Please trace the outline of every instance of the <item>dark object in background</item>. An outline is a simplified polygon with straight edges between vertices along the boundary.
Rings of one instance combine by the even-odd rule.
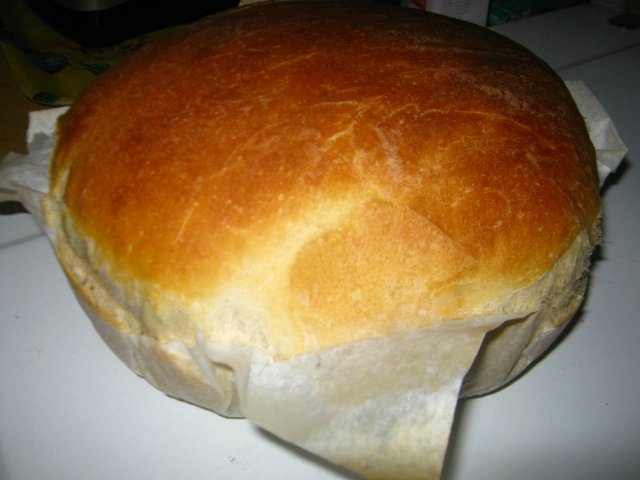
[[[0,203],[0,215],[11,215],[21,213],[28,213],[22,204],[22,203],[15,201],[5,201]]]
[[[164,0],[28,0],[33,11],[50,27],[72,40],[85,47],[96,48],[108,47],[140,35],[178,24],[189,23],[210,14],[239,5],[239,0],[186,1]]]
[[[609,23],[615,26],[623,29],[634,30],[640,27],[640,15],[633,13],[628,12],[610,18]]]

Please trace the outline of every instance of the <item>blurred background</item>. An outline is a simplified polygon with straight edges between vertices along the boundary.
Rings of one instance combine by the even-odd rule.
[[[262,0],[215,0],[205,1],[183,0],[4,0],[0,2],[0,44],[6,60],[4,67],[11,70],[19,88],[28,99],[42,105],[69,105],[90,81],[144,45],[167,34],[180,25],[194,21],[202,17],[226,9]],[[590,0],[370,0],[396,4],[403,7],[429,10],[487,26],[496,25],[587,2]],[[612,15],[626,13],[630,2],[638,3],[640,0],[593,0],[610,8]]]

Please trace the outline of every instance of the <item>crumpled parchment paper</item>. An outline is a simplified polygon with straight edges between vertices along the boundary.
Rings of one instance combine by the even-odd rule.
[[[256,424],[288,441],[370,478],[400,479],[439,478],[447,446],[454,413],[463,380],[477,355],[486,334],[506,322],[535,316],[535,312],[520,312],[506,316],[471,318],[430,326],[417,332],[403,333],[346,345],[278,362],[258,350],[216,343],[200,335],[191,347],[179,341],[161,345],[152,338],[118,332],[106,323],[87,305],[80,301],[102,337],[127,365],[167,394],[208,407],[224,415],[245,416]],[[15,200],[22,202],[46,230],[39,203],[48,190],[49,162],[54,145],[56,120],[67,107],[32,113],[28,135],[29,154],[25,155],[9,154],[0,165],[0,201]],[[568,82],[568,86],[586,120],[595,147],[601,184],[627,153],[609,117],[583,82]],[[514,365],[504,365],[510,380],[546,349],[558,332],[545,330],[526,341],[522,354],[526,359],[514,374]],[[205,384],[205,389],[175,384],[176,369],[164,365],[162,358],[179,357],[197,368]],[[215,368],[223,368],[234,387],[224,386]],[[209,395],[218,399],[210,403],[202,398]]]

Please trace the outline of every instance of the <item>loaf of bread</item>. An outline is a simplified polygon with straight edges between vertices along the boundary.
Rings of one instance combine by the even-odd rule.
[[[243,416],[242,400],[237,393],[237,372],[224,363],[206,366],[185,352],[203,340],[258,351],[278,362],[345,345],[477,317],[514,317],[487,336],[460,394],[487,393],[513,378],[550,344],[580,305],[588,277],[589,257],[599,237],[599,192],[593,149],[584,122],[563,82],[548,66],[524,48],[486,29],[437,15],[367,2],[268,3],[240,8],[201,20],[168,39],[152,44],[96,80],[61,119],[51,173],[52,185],[44,204],[48,225],[55,233],[57,255],[77,295],[113,345],[132,335],[154,341],[145,355],[158,364],[144,373],[161,390],[230,416]],[[142,353],[115,348],[134,369]],[[187,350],[161,349],[177,342]]]

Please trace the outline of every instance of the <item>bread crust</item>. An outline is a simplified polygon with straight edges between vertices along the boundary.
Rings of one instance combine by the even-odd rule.
[[[97,80],[60,120],[58,143],[52,166],[52,188],[45,202],[47,220],[65,246],[127,314],[119,317],[105,308],[100,314],[113,328],[166,343],[179,340],[192,345],[198,333],[219,342],[258,348],[276,358],[287,358],[346,343],[466,317],[541,310],[551,300],[575,291],[579,298],[589,255],[598,238],[599,200],[594,150],[579,112],[560,78],[530,52],[493,32],[445,17],[378,5],[343,2],[306,2],[256,5],[212,16],[152,45]],[[560,273],[554,267],[570,249],[575,262]],[[69,277],[74,278],[72,264],[59,253]],[[568,317],[578,307],[572,303],[563,316]],[[535,289],[541,282],[555,287]]]

